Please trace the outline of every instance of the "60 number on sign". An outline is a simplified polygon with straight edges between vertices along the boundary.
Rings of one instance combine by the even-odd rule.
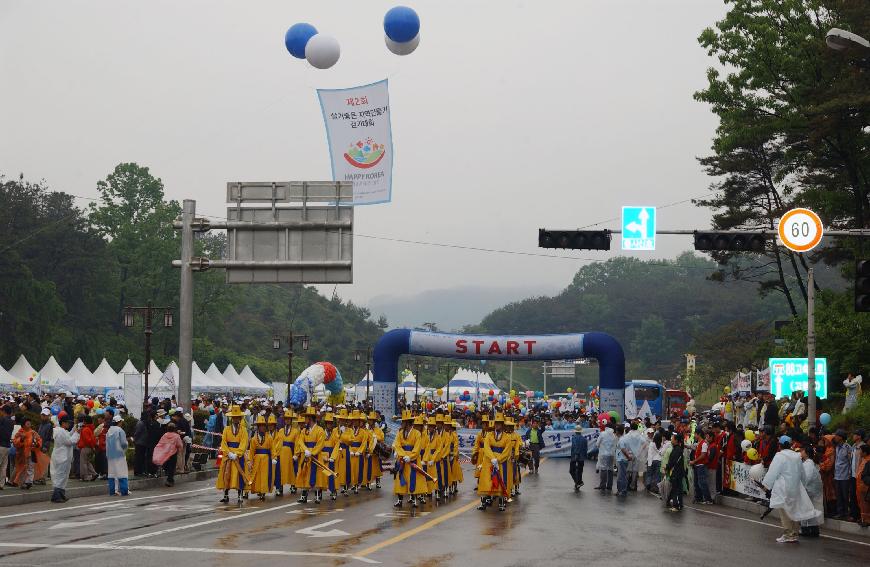
[[[796,252],[808,252],[819,244],[823,235],[823,227],[820,217],[809,209],[796,208],[785,213],[780,220],[778,230],[780,240],[785,247]]]

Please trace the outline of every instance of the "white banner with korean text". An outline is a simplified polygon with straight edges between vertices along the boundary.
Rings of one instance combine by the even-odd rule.
[[[334,181],[347,181],[353,183],[354,205],[364,205],[391,202],[393,151],[388,85],[385,79],[368,85],[343,89],[317,89],[326,129]]]

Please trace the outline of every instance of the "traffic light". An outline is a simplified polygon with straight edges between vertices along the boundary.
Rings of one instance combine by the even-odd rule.
[[[610,230],[593,230],[589,231],[579,230],[555,230],[539,229],[539,247],[544,248],[578,249],[595,250],[610,250],[611,238],[611,234]]]
[[[855,280],[854,284],[855,290],[855,312],[870,312],[870,260],[856,260]]]
[[[702,251],[735,252],[753,252],[760,253],[765,250],[767,240],[773,235],[763,232],[736,232],[694,231],[694,244],[695,250]]]

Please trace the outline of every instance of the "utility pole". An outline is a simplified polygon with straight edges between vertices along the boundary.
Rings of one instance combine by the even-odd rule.
[[[513,378],[513,366],[514,362],[510,360],[509,367],[509,387],[508,391],[509,393],[513,390],[512,386]]]
[[[808,382],[808,419],[809,427],[812,428],[816,425],[816,392],[815,359],[816,344],[814,314],[814,268],[810,267],[808,271],[807,300],[807,322],[808,326],[807,333]]]
[[[196,206],[196,200],[185,199],[183,202],[182,219],[181,250],[181,270],[179,322],[179,370],[178,401],[184,409],[188,410],[191,406],[192,354],[193,328],[193,301],[194,287],[192,262],[194,249],[194,241],[193,224]]]

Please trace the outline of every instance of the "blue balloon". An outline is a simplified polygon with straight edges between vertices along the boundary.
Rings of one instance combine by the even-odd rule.
[[[390,40],[399,43],[404,43],[410,41],[416,37],[419,32],[420,26],[419,15],[411,8],[403,6],[397,6],[389,10],[384,17],[384,29],[387,36]]]
[[[290,54],[299,59],[305,59],[305,48],[310,38],[318,33],[317,29],[309,23],[298,23],[291,26],[285,34],[285,45]]]
[[[832,418],[830,414],[826,413],[822,413],[819,418],[820,423],[824,426],[826,426],[830,423]]]
[[[305,405],[307,398],[307,394],[306,389],[302,387],[295,383],[291,387],[290,396],[289,394],[288,403],[295,406],[301,406]]]
[[[324,384],[327,391],[328,391],[333,395],[338,395],[343,389],[343,380],[337,368],[336,371],[336,377],[332,382]]]
[[[51,406],[50,410],[53,416],[54,415],[58,415],[61,409],[55,406]]]

